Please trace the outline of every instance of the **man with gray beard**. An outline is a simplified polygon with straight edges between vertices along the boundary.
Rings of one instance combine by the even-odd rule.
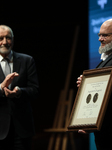
[[[110,66],[112,66],[112,19],[108,19],[110,20],[105,21],[101,26],[99,34],[98,33],[100,44],[101,42],[101,46],[99,48],[99,53],[101,54],[101,58],[102,60],[98,65],[96,68],[100,68]],[[112,122],[111,118],[112,110],[112,93],[111,95],[107,109],[103,123],[100,131],[95,131],[94,133],[95,137],[95,141],[97,149],[98,150],[112,150],[111,135],[112,137]],[[81,77],[78,77],[77,83],[77,87],[79,87],[82,79],[82,75],[79,76]],[[86,134],[87,132],[83,130],[80,130],[77,132]]]

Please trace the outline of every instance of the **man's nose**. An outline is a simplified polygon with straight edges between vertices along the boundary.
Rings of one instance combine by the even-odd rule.
[[[7,41],[6,37],[4,37],[2,43],[5,44],[7,43]]]
[[[101,35],[98,40],[101,42],[102,41],[104,41],[104,37]]]

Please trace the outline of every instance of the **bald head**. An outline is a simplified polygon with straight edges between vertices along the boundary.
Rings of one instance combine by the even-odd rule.
[[[110,19],[106,21],[101,25],[100,32],[101,34],[101,32],[104,33],[112,33],[112,19]]]

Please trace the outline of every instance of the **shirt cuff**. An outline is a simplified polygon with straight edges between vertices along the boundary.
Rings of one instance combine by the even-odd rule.
[[[1,83],[0,85],[0,93],[4,93],[4,91],[1,87]]]
[[[17,98],[21,98],[20,97],[22,93],[21,88],[17,86],[14,88],[18,89],[17,94],[15,97]]]
[[[4,97],[4,91],[1,87],[1,83],[0,86],[0,96],[3,97]]]

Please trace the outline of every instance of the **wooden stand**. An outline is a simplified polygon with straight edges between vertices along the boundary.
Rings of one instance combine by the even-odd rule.
[[[74,92],[73,89],[69,90],[69,86],[70,80],[73,64],[75,52],[76,45],[78,36],[79,28],[78,26],[75,31],[75,35],[73,44],[70,57],[70,61],[69,63],[67,75],[65,85],[64,91],[63,89],[60,94],[59,100],[56,111],[53,126],[51,129],[47,129],[43,131],[47,132],[51,132],[51,135],[48,146],[48,150],[66,150],[67,145],[68,135],[69,134],[72,147],[73,150],[75,150],[75,144],[73,140],[73,133],[66,133],[68,124],[68,122],[70,114],[73,101],[73,96]],[[68,100],[67,98],[68,96]]]

